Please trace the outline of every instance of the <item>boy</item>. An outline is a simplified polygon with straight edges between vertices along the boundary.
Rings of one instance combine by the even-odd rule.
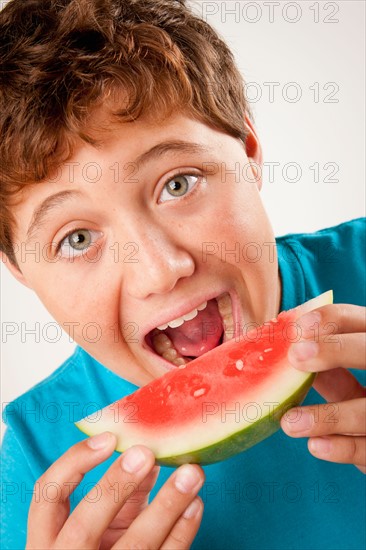
[[[80,346],[72,357],[48,379],[9,405],[5,412],[3,484],[5,490],[3,548],[185,548],[193,544],[197,548],[362,548],[365,537],[363,515],[365,452],[365,392],[359,380],[343,367],[361,369],[365,367],[364,223],[362,219],[311,235],[293,237],[277,239],[277,248],[268,246],[275,238],[260,199],[262,152],[243,93],[241,80],[228,49],[209,26],[191,14],[183,1],[40,1],[28,3],[12,0],[1,13],[1,69],[1,134],[2,193],[1,246],[7,266],[18,280],[32,288],[55,318]],[[224,333],[251,323],[261,323],[331,287],[339,304],[325,307],[300,321],[304,341],[292,347],[289,358],[295,368],[320,372],[313,387],[332,405],[324,404],[314,391],[299,414],[285,415],[280,432],[246,453],[205,469],[186,464],[174,472],[162,467],[158,481],[152,452],[141,446],[129,450],[120,457],[112,455],[116,439],[110,434],[86,441],[73,424],[92,405],[104,406],[220,343]],[[244,256],[227,255],[224,262],[206,244],[224,242],[228,251],[237,243],[256,243],[269,252],[255,262]],[[238,162],[245,168],[240,184],[223,169]],[[221,328],[218,334],[203,339],[201,328],[205,322]],[[40,255],[24,260],[23,249],[38,244]],[[322,262],[322,251],[335,250],[335,263]],[[83,329],[93,322],[101,329],[96,339]],[[176,320],[197,310],[196,318],[177,326]],[[86,166],[100,170],[94,181],[86,177]],[[30,417],[23,412],[37,409],[39,403],[43,414]],[[314,326],[319,328],[319,338],[314,338]]]

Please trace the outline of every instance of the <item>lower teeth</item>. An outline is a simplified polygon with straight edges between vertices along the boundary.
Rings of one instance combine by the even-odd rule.
[[[168,336],[165,333],[161,332],[156,329],[152,335],[152,341],[153,347],[157,354],[161,356],[168,361],[179,367],[180,366],[185,365],[190,361],[184,358],[174,347],[172,342]]]
[[[177,358],[178,354],[178,353],[174,347],[171,347],[162,354],[163,357],[167,360],[172,362],[173,361]]]

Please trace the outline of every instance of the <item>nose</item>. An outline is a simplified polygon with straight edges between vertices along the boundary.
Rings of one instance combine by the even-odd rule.
[[[124,263],[124,287],[129,295],[138,299],[144,299],[153,294],[165,294],[172,290],[180,279],[191,276],[195,270],[195,263],[193,258],[186,248],[175,240],[174,235],[170,235],[163,229],[152,224],[146,225],[133,234],[137,252],[133,261]]]

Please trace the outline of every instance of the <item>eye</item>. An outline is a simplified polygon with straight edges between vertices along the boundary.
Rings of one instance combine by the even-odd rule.
[[[163,202],[176,199],[182,197],[191,191],[192,188],[196,185],[197,181],[201,179],[201,177],[197,175],[180,174],[175,176],[171,179],[165,184],[160,197],[160,202]]]
[[[92,246],[101,234],[100,232],[93,231],[85,229],[76,229],[66,235],[60,242],[57,246],[57,251],[61,256],[66,257],[73,257],[82,255],[86,251]]]

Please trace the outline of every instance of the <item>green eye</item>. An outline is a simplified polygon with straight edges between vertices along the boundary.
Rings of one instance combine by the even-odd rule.
[[[178,174],[171,178],[164,186],[162,192],[160,196],[160,202],[164,202],[173,200],[184,196],[191,192],[198,182],[203,180],[202,176],[195,175],[189,174]]]
[[[183,196],[187,191],[189,187],[189,185],[187,181],[187,176],[181,175],[182,176],[177,176],[175,177],[166,184],[166,188],[169,194],[170,194],[175,197]]]
[[[87,249],[90,245],[92,240],[91,236],[90,231],[86,230],[77,230],[69,235],[66,240],[68,245],[75,250],[79,250],[78,251]]]
[[[81,257],[88,253],[92,248],[96,246],[97,241],[103,236],[103,232],[85,229],[74,229],[64,236],[64,238],[57,244],[56,242],[56,251],[60,257],[66,258],[70,260],[77,257]]]

